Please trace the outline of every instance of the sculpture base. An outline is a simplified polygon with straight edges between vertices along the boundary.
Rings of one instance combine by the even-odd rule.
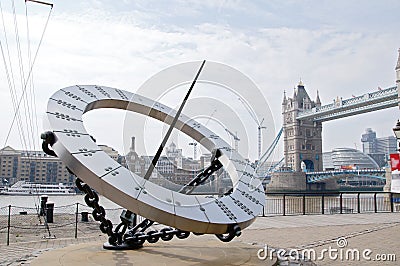
[[[129,245],[125,243],[123,243],[120,245],[113,245],[108,242],[106,242],[103,244],[103,248],[109,250],[134,250],[142,248],[143,247],[142,243],[141,245]]]

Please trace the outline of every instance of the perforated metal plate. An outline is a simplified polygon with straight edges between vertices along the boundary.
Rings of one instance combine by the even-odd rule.
[[[93,109],[106,108],[124,109],[130,111],[143,114],[167,123],[171,123],[176,113],[173,109],[142,96],[118,89],[91,85],[89,86],[71,86],[58,91],[48,101],[47,116],[49,124],[56,137],[56,141],[52,147],[59,158],[81,179],[107,198],[121,206],[149,219],[183,230],[199,233],[223,234],[227,232],[230,225],[237,224],[243,229],[251,224],[264,207],[265,202],[263,189],[260,181],[254,177],[255,169],[243,159],[241,155],[234,150],[222,139],[199,123],[184,115],[180,116],[175,127],[200,143],[211,152],[215,149],[219,149],[223,153],[219,159],[232,180],[233,190],[231,194],[219,197],[209,196],[187,195],[169,190],[144,179],[118,164],[97,146],[84,127],[82,119],[83,114]]]

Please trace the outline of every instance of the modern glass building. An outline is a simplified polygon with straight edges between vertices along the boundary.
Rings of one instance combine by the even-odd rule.
[[[362,142],[363,151],[366,155],[367,154],[377,153],[377,141],[376,132],[371,129],[372,128],[367,128],[364,134],[362,134],[361,142]]]
[[[382,167],[386,165],[390,154],[397,152],[397,139],[393,136],[384,137],[376,138],[376,132],[371,129],[372,128],[367,128],[364,134],[362,134],[361,143],[362,141],[363,152],[373,158],[378,164],[378,165]]]
[[[332,150],[332,152],[328,152],[323,154],[323,165],[325,170],[330,170],[351,169],[376,169],[380,166],[369,156],[355,149],[349,148],[337,148]]]

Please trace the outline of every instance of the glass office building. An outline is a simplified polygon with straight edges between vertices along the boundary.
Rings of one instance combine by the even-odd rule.
[[[346,169],[350,170],[363,169],[376,169],[380,166],[369,156],[355,149],[349,148],[337,148],[332,150],[332,152],[328,152],[323,154],[323,165],[325,170],[335,170]]]

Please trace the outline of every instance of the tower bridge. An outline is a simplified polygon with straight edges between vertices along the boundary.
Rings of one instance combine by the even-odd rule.
[[[398,106],[398,88],[395,86],[389,88],[370,93],[344,100],[339,97],[329,104],[319,107],[314,107],[308,110],[300,111],[295,119],[299,120],[311,120],[317,122],[323,122],[359,114]]]
[[[322,154],[322,123],[328,121],[355,115],[384,109],[399,106],[400,74],[400,48],[397,64],[395,68],[396,74],[396,86],[391,87],[372,92],[366,93],[360,96],[344,99],[338,97],[328,104],[322,106],[318,91],[315,100],[312,100],[305,89],[304,83],[300,82],[294,90],[292,97],[288,97],[285,92],[282,103],[283,126],[284,148],[285,165],[288,169],[292,169],[293,173],[288,173],[278,172],[272,175],[271,182],[269,186],[270,190],[304,190],[307,183],[312,183],[321,182],[332,176],[332,173],[320,173],[323,171]],[[308,178],[304,172],[318,172],[318,174],[308,174]],[[377,173],[376,176],[381,177],[383,173]]]
[[[322,182],[333,177],[336,178],[352,177],[356,176],[365,177],[382,180],[382,181],[386,179],[385,177],[386,171],[383,169],[363,169],[359,170],[340,170],[330,171],[314,172],[310,172],[306,173],[307,183],[315,183]]]
[[[372,92],[366,93],[360,96],[344,99],[338,97],[328,104],[322,105],[320,100],[318,91],[314,102],[310,97],[301,81],[295,89],[292,97],[287,97],[285,92],[282,103],[284,147],[285,165],[296,172],[307,171],[323,171],[322,158],[322,123],[328,121],[355,115],[384,109],[398,106],[399,102],[400,76],[400,48],[399,55],[396,67],[396,86],[391,87]]]

